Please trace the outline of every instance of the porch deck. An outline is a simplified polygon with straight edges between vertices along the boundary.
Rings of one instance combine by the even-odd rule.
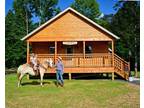
[[[64,73],[69,73],[70,78],[71,77],[71,73],[112,73],[113,78],[115,73],[126,79],[128,79],[129,73],[129,68],[130,70],[129,63],[125,61],[121,58],[115,54],[114,56],[110,53],[93,53],[91,54],[85,54],[85,57],[84,54],[58,54],[56,55],[62,57],[63,62],[64,66]],[[43,61],[45,59],[52,58],[54,62],[56,58],[54,54],[38,54],[38,59],[39,61]],[[48,73],[55,73],[55,72],[54,68],[49,68],[47,72]],[[113,62],[114,60],[114,64]]]

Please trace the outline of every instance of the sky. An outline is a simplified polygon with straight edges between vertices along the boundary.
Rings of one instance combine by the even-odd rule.
[[[113,9],[113,7],[118,0],[97,0],[97,2],[98,2],[101,13],[106,14],[112,14],[113,12],[113,14],[117,12]],[[62,8],[60,9],[63,10],[69,7],[74,1],[75,0],[59,0],[58,7]],[[12,8],[12,6],[13,0],[6,0],[5,5],[5,14],[7,14],[8,10]]]

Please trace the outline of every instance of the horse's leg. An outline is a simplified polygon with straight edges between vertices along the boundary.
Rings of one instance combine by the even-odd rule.
[[[40,78],[41,82],[40,80],[40,85],[43,86],[43,79],[44,73],[41,73],[40,71]]]
[[[20,74],[20,76],[18,80],[18,87],[20,87],[22,78],[23,78],[24,74]]]

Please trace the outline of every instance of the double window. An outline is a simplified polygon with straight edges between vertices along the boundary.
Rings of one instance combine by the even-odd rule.
[[[92,53],[92,46],[90,45],[86,45],[85,49],[85,53],[88,53],[86,54],[91,53]]]
[[[50,54],[54,54],[55,52],[55,47],[54,46],[50,46],[49,49]]]

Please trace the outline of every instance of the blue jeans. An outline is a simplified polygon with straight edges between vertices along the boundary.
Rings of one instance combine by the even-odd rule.
[[[56,73],[57,82],[60,82],[58,83],[63,84],[64,83],[62,74],[64,74],[60,71],[62,70],[57,70]]]

